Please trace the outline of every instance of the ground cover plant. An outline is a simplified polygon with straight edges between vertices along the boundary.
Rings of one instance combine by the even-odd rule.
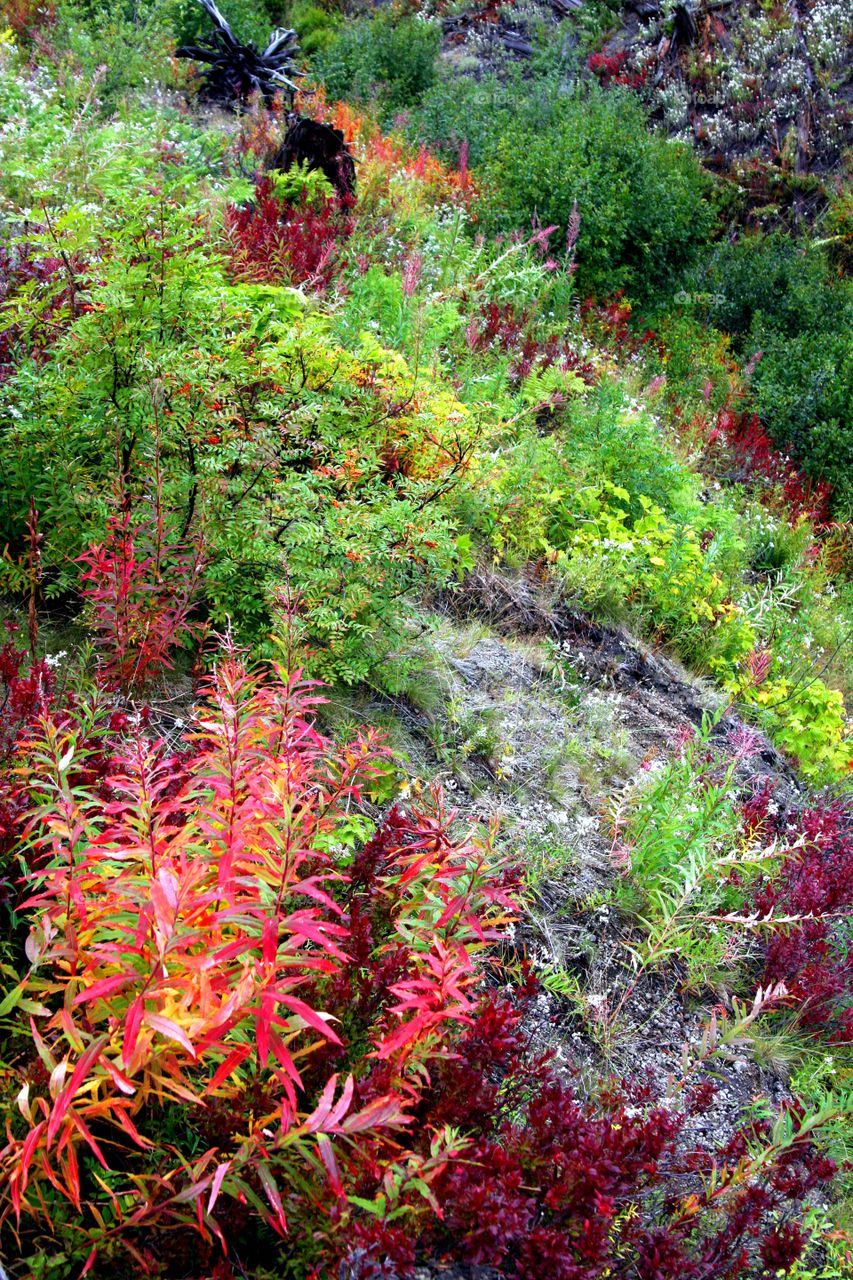
[[[727,732],[731,755],[723,752],[708,723],[700,734],[687,736],[675,758],[658,773],[639,781],[636,792],[621,797],[614,816],[614,855],[621,871],[617,891],[622,902],[641,919],[644,937],[636,956],[644,966],[659,967],[678,955],[687,988],[721,982],[743,1002],[755,990],[766,1003],[760,1023],[748,1032],[788,1048],[799,1069],[801,1096],[820,1096],[822,1083],[805,1065],[828,1049],[836,1088],[845,1090],[851,1073],[849,1024],[853,999],[848,971],[850,803],[824,796],[792,810],[775,794],[772,785],[744,784],[743,764],[761,749],[758,734],[742,725]]]
[[[851,1263],[850,934],[853,558],[845,463],[848,294],[844,191],[791,208],[797,241],[703,166],[708,148],[669,137],[672,87],[712,28],[662,5],[658,69],[609,44],[622,5],[404,8],[366,15],[327,7],[238,5],[224,15],[247,40],[287,22],[305,36],[296,97],[245,93],[223,113],[175,51],[204,37],[204,14],[181,4],[140,11],[60,0],[48,10],[4,3],[0,20],[0,973],[0,1271],[10,1276],[405,1277],[485,1268],[506,1279],[845,1278]],[[289,161],[290,106],[347,156],[346,174]],[[775,22],[786,60],[791,26],[782,13],[761,18],[750,40]],[[816,5],[808,10],[808,42],[836,29]],[[781,114],[746,112],[750,146]],[[813,63],[829,98],[830,53]]]
[[[582,1105],[543,1060],[524,1067],[519,1008],[483,988],[489,946],[518,910],[511,876],[487,841],[457,836],[437,794],[434,809],[394,809],[367,844],[341,842],[347,806],[382,765],[384,749],[370,732],[337,749],[310,722],[317,694],[298,674],[255,675],[227,642],[202,698],[197,731],[175,756],[131,720],[119,726],[104,705],[41,715],[19,744],[36,804],[28,828],[25,908],[36,913],[26,946],[28,970],[3,1005],[26,1016],[13,1040],[11,1076],[23,1080],[3,1154],[10,1214],[28,1255],[30,1218],[39,1222],[40,1252],[50,1238],[94,1271],[185,1274],[184,1248],[202,1250],[222,1275],[229,1272],[226,1256],[249,1258],[266,1234],[302,1238],[300,1267],[343,1259],[364,1275],[414,1261],[411,1224],[422,1218],[422,1242],[470,1261],[491,1261],[507,1275],[534,1275],[546,1249],[559,1275],[596,1274],[631,1253],[650,1274],[674,1263],[699,1276],[711,1265],[737,1270],[748,1255],[785,1265],[799,1255],[804,1239],[784,1223],[789,1207],[833,1174],[831,1160],[816,1160],[805,1115],[792,1111],[773,1132],[747,1129],[732,1142],[725,1178],[678,1207],[645,1195],[661,1179],[660,1160],[679,1161],[677,1137],[686,1119],[659,1108],[649,1087],[627,1086]],[[482,1168],[502,1166],[501,1184],[483,1183]],[[106,755],[93,793],[91,761]],[[683,1166],[688,1179],[701,1168],[694,1153]],[[617,1212],[627,1193],[636,1208]]]

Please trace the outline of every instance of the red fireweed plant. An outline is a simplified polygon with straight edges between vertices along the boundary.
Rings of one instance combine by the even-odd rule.
[[[853,1040],[853,955],[849,943],[849,921],[853,903],[853,815],[845,802],[817,803],[798,812],[786,813],[773,803],[771,789],[765,788],[745,803],[746,820],[777,838],[783,850],[779,873],[760,888],[750,905],[762,915],[790,918],[791,924],[773,933],[765,947],[763,982],[784,981],[800,1027],[826,1035],[831,1043],[848,1044]]]
[[[707,463],[723,473],[729,481],[735,480],[763,487],[765,493],[776,500],[792,525],[804,517],[822,529],[830,523],[831,487],[823,481],[812,483],[806,479],[791,460],[773,445],[757,414],[740,410],[731,402],[719,410],[715,424],[707,433],[705,446]],[[724,470],[728,462],[728,473]]]
[[[20,837],[28,804],[26,792],[14,770],[18,739],[50,705],[55,683],[53,671],[43,658],[25,667],[26,651],[16,646],[13,636],[17,626],[7,624],[11,636],[0,648],[0,901],[12,901],[16,895],[13,881],[10,877],[10,858]]]
[[[200,547],[167,542],[157,522],[139,522],[129,510],[111,518],[104,542],[91,545],[79,559],[87,568],[81,576],[84,585],[83,594],[92,612],[95,637],[101,651],[105,676],[126,691],[143,687],[153,675],[172,667],[171,650],[186,647],[201,634],[201,625],[190,618],[205,562]]]
[[[43,360],[58,337],[76,315],[84,265],[74,254],[61,259],[58,255],[38,254],[27,248],[0,248],[0,303],[4,303],[4,316],[0,326],[0,385],[10,377],[23,354],[39,362]]]
[[[232,206],[226,211],[226,231],[230,252],[231,270],[235,279],[259,283],[285,283],[304,286],[322,294],[328,291],[347,263],[340,246],[352,234],[353,222],[350,211],[354,202],[351,196],[343,200],[330,196],[315,202],[292,203],[277,196],[271,178],[262,176],[256,183],[255,200],[242,207]]]
[[[6,1190],[2,1216],[20,1225],[32,1215],[49,1230],[64,1218],[63,1199],[74,1209],[86,1269],[119,1245],[149,1268],[133,1241],[136,1233],[190,1229],[227,1250],[232,1203],[281,1236],[294,1216],[320,1217],[332,1235],[348,1220],[347,1187],[422,1199],[459,1145],[452,1131],[434,1130],[427,1151],[402,1151],[393,1139],[430,1076],[430,1065],[450,1053],[451,1033],[469,1022],[477,1008],[475,953],[494,939],[514,906],[510,892],[488,865],[491,847],[453,838],[438,796],[435,809],[392,818],[378,888],[388,926],[366,958],[388,977],[370,1011],[367,1042],[348,1055],[361,1073],[375,1061],[376,1078],[365,1086],[318,1068],[324,1046],[342,1050],[343,977],[360,945],[350,886],[331,855],[338,827],[388,754],[372,730],[339,748],[318,734],[312,718],[320,699],[312,682],[280,670],[263,679],[228,645],[208,680],[186,754],[175,760],[133,722],[112,761],[103,794],[71,781],[89,750],[71,717],[43,716],[26,745],[36,806],[28,826],[32,865],[24,907],[34,918],[26,949],[30,970],[16,995],[29,1020],[33,1056],[21,1066],[17,1111],[0,1158]],[[179,1107],[198,1117],[193,1134],[205,1133],[225,1111],[233,1126],[203,1151],[160,1138],[165,1115]]]

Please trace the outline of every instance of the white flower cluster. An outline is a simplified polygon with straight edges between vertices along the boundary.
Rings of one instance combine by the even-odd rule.
[[[687,121],[689,117],[690,97],[687,87],[683,81],[670,80],[662,85],[656,95],[657,106],[662,110],[665,123],[670,128],[681,128]]]
[[[813,60],[827,70],[841,69],[848,57],[853,35],[853,6],[849,0],[818,0],[807,19],[807,38]]]

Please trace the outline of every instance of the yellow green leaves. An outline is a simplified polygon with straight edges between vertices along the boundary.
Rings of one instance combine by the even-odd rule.
[[[808,670],[797,679],[772,678],[757,686],[738,687],[738,696],[744,702],[769,714],[773,737],[781,748],[795,757],[803,774],[812,781],[843,778],[853,767],[853,735],[845,713],[842,694],[829,688],[821,678],[813,678]]]
[[[585,603],[613,611],[639,609],[649,629],[709,670],[728,671],[754,645],[755,635],[739,606],[730,599],[726,583],[714,567],[714,541],[689,524],[678,524],[644,494],[633,496],[622,487],[606,481],[575,495],[580,509],[566,547],[557,552],[557,564],[568,589],[576,591]]]

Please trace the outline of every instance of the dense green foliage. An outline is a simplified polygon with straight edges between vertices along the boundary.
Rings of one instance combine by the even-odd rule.
[[[850,947],[853,574],[850,297],[843,194],[815,238],[722,232],[720,191],[684,142],[667,139],[607,60],[596,84],[582,57],[620,6],[586,4],[572,46],[550,14],[529,19],[534,53],[519,67],[438,57],[446,8],[350,16],[301,0],[285,8],[242,0],[226,11],[240,35],[262,41],[280,19],[300,26],[314,77],[296,109],[342,131],[356,161],[357,196],[339,195],[320,170],[267,171],[288,126],[280,109],[253,102],[231,115],[205,108],[171,50],[206,24],[188,1],[59,0],[55,14],[0,0],[0,233],[0,586],[9,633],[0,637],[0,1008],[3,1023],[0,1274],[216,1278],[410,1275],[417,1262],[491,1268],[506,1280],[697,1280],[850,1275],[843,1203],[853,1075],[853,954]],[[497,699],[547,711],[531,728],[556,759],[534,806],[488,730]],[[319,732],[314,676],[327,680],[333,727],[357,704],[423,749],[412,762],[361,727],[335,741]],[[444,804],[437,777],[462,790],[479,817],[520,814],[508,835],[463,830]],[[461,625],[442,649],[435,636],[458,611],[507,666],[506,683],[467,661]],[[59,604],[89,638],[72,657],[45,651],[39,609]],[[614,1080],[624,1040],[638,1042],[669,1017],[642,1081]],[[522,868],[539,859],[542,902],[516,938]],[[736,1053],[748,1075],[716,1105],[714,1073]],[[559,1048],[553,1065],[532,1051],[529,1029]],[[548,845],[579,814],[573,845]],[[460,682],[438,694],[440,663]]]
[[[266,652],[284,598],[301,600],[303,637],[318,671],[347,681],[390,674],[385,658],[407,627],[397,601],[416,584],[443,584],[465,570],[478,550],[518,564],[544,558],[579,602],[671,644],[684,660],[738,691],[750,649],[770,640],[778,657],[774,678],[798,685],[807,641],[835,659],[841,628],[809,584],[813,606],[792,619],[783,605],[771,608],[745,578],[764,556],[806,592],[802,539],[791,541],[787,560],[756,546],[753,525],[722,492],[710,503],[701,479],[637,395],[609,372],[606,344],[630,342],[624,305],[606,313],[603,350],[584,361],[574,308],[583,276],[584,212],[577,244],[567,255],[554,229],[505,243],[471,239],[468,206],[481,213],[484,199],[467,177],[374,135],[362,144],[358,217],[338,215],[317,182],[288,181],[235,213],[209,197],[222,183],[241,199],[252,192],[228,174],[237,154],[222,157],[210,135],[173,120],[165,137],[140,147],[136,125],[93,125],[82,148],[67,104],[56,95],[32,124],[13,130],[4,188],[12,208],[36,182],[51,221],[21,245],[50,266],[21,279],[6,301],[17,369],[0,389],[7,419],[0,536],[8,546],[5,579],[12,588],[26,580],[27,513],[33,497],[41,520],[43,591],[67,599],[80,578],[79,555],[105,533],[111,514],[128,503],[142,519],[153,509],[168,541],[203,547],[200,607],[216,627],[230,619],[259,652]],[[625,113],[623,100],[598,92],[572,106],[624,139],[644,136],[641,113]],[[796,698],[777,699],[784,743],[796,753]],[[638,171],[662,181],[659,159],[680,154],[652,138]],[[684,350],[683,395],[704,403],[690,350]],[[843,714],[830,708],[838,751],[826,767],[844,769]],[[251,117],[234,146],[260,146]],[[602,189],[614,192],[602,150],[596,163]],[[596,262],[594,240],[586,272],[605,271],[606,246]],[[27,97],[12,80],[7,90],[21,112]],[[587,152],[612,135],[589,129]],[[733,283],[730,326],[753,324],[736,312]],[[339,288],[332,307],[310,298]],[[60,239],[68,261],[48,256]],[[677,348],[662,366],[677,374]],[[777,517],[770,537],[786,543]],[[87,192],[85,213],[74,188]]]
[[[469,81],[444,77],[422,100],[409,125],[409,133],[457,157],[462,143],[467,143],[469,159],[484,183],[480,219],[487,230],[505,232],[530,226],[532,220],[559,228],[554,241],[565,238],[575,200],[582,213],[577,251],[579,289],[600,295],[624,287],[634,296],[645,298],[671,290],[703,249],[713,223],[713,210],[705,198],[709,184],[689,150],[649,131],[644,110],[628,91],[603,93],[590,86],[567,88],[561,71],[551,71],[531,85],[517,77],[500,82],[495,76]]]
[[[217,626],[231,618],[243,638],[263,647],[284,582],[310,613],[310,636],[328,655],[322,669],[348,681],[366,674],[375,644],[392,644],[397,628],[392,602],[424,571],[445,576],[457,559],[452,527],[434,504],[446,418],[465,416],[454,398],[363,334],[350,352],[338,346],[324,317],[307,309],[301,296],[281,286],[228,283],[216,255],[198,245],[198,222],[180,187],[105,221],[116,235],[115,252],[99,261],[98,302],[84,302],[55,347],[49,365],[23,360],[3,399],[12,423],[3,462],[4,492],[0,538],[14,550],[23,544],[29,495],[35,498],[46,534],[41,557],[49,596],[66,594],[79,578],[75,558],[103,533],[110,512],[128,502],[141,512],[157,511],[172,537],[182,541],[204,527],[207,601]],[[420,454],[419,467],[389,483],[389,460],[407,432],[405,447]],[[422,401],[410,418],[406,405],[416,394]]]
[[[712,213],[703,197],[706,180],[687,149],[649,133],[642,110],[627,96],[581,92],[569,98],[525,96],[523,110],[515,111],[505,133],[494,142],[482,172],[488,200],[484,221],[494,230],[507,230],[527,224],[535,217],[565,236],[574,201],[582,211],[577,253],[580,288],[599,295],[622,287],[642,298],[670,288],[698,254],[711,227]]]
[[[312,69],[322,80],[331,99],[346,98],[365,104],[375,102],[383,118],[387,120],[419,101],[435,80],[441,30],[437,24],[415,17],[398,18],[387,10],[371,18],[344,24],[334,42],[326,45],[314,60]]]
[[[779,233],[769,236],[748,236],[717,248],[697,278],[699,301],[697,310],[704,320],[731,336],[735,350],[745,361],[761,352],[752,377],[753,402],[762,419],[770,425],[774,439],[782,448],[789,450],[812,478],[827,478],[837,488],[839,501],[849,509],[853,499],[850,477],[853,473],[853,364],[853,287],[832,268],[825,250],[808,242],[799,244]]]

